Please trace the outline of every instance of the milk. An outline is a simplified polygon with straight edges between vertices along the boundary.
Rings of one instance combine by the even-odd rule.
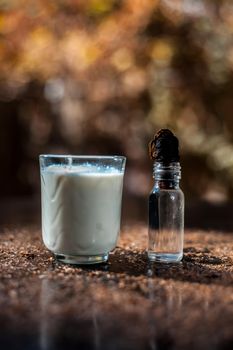
[[[48,249],[57,254],[65,254],[75,256],[84,256],[104,254],[112,250],[116,245],[120,227],[122,190],[123,182],[123,172],[110,167],[84,166],[74,166],[66,167],[53,165],[45,168],[41,171],[42,220],[42,230],[43,240]]]

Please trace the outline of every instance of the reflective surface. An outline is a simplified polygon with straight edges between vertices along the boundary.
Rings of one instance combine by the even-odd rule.
[[[175,265],[149,264],[146,255],[147,227],[136,226],[125,229],[115,253],[111,253],[107,264],[92,267],[78,268],[56,262],[42,244],[39,230],[10,230],[0,235],[0,269],[1,273],[0,286],[0,348],[7,349],[59,350],[64,349],[149,349],[230,349],[233,341],[232,331],[233,317],[232,297],[233,293],[232,248],[232,236],[228,234],[196,232],[186,232],[186,236],[183,262]]]

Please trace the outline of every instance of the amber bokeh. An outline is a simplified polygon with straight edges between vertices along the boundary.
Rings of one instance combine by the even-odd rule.
[[[151,187],[151,163],[148,156],[147,143],[160,127],[169,127],[176,133],[180,140],[183,169],[183,188],[187,198],[221,202],[232,199],[233,195],[233,1],[194,0],[130,0],[126,1],[102,0],[17,1],[9,0],[0,3],[0,124],[1,198],[39,195],[38,154],[43,153],[101,154],[125,154],[128,159],[125,187],[125,193],[136,201],[146,197]]]

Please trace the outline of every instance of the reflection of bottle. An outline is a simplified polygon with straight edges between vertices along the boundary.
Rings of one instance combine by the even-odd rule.
[[[179,187],[179,183],[181,176],[181,170],[179,161],[178,140],[170,130],[162,129],[150,143],[150,152],[151,158],[155,160],[153,171],[153,176],[155,180],[155,184],[149,197],[149,239],[148,256],[151,261],[170,262],[177,262],[181,260],[183,255],[183,242],[184,220],[184,197],[183,193]]]

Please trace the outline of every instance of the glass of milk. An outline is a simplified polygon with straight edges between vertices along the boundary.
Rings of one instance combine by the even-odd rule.
[[[54,253],[57,259],[63,262],[71,264],[92,264],[104,262],[108,260],[108,256],[110,251],[115,248],[120,229],[123,178],[125,169],[126,158],[121,156],[80,156],[58,155],[40,155],[41,194],[42,214],[42,235],[45,246]]]

